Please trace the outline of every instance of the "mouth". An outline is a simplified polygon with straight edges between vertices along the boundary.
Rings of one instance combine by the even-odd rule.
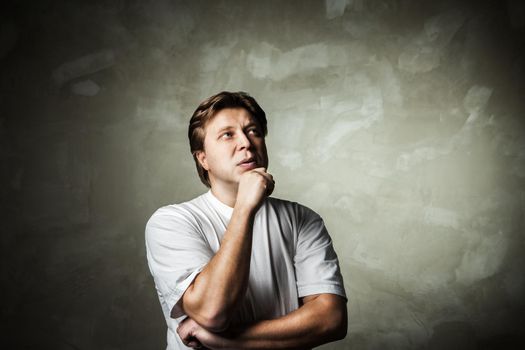
[[[241,167],[243,168],[247,168],[251,169],[256,167],[257,165],[257,164],[256,160],[252,157],[245,159],[237,164]]]

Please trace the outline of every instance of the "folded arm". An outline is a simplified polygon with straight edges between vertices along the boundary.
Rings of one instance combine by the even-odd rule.
[[[204,328],[213,331],[220,331],[227,328],[234,310],[243,298],[248,284],[252,249],[252,234],[254,217],[262,201],[273,191],[273,177],[262,168],[257,168],[242,174],[240,179],[236,201],[232,215],[218,251],[183,294],[180,303],[182,310],[191,318]]]
[[[191,319],[187,319],[180,324],[178,332],[182,340],[191,348],[201,344],[211,349],[294,349],[309,348],[344,338],[347,331],[347,315],[346,302],[344,298],[333,294],[320,294],[303,298],[304,304],[296,310],[282,317],[272,320],[260,321],[241,330],[234,330],[230,332],[221,334],[210,332]]]
[[[246,291],[248,281],[250,265],[252,240],[253,213],[235,208],[219,250],[187,289],[180,301],[181,307],[187,315],[203,327],[212,331],[221,331],[227,327],[233,310]]]

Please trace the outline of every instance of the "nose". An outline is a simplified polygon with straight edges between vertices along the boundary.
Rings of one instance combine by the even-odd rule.
[[[246,148],[250,149],[252,145],[251,141],[247,135],[243,132],[241,132],[240,134],[239,132],[238,143],[238,147],[241,149]]]

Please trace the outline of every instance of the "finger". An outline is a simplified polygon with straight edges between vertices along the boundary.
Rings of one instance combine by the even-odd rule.
[[[177,332],[180,338],[185,345],[187,345],[187,344],[192,338],[188,329],[186,329],[185,325],[181,323],[177,329]]]
[[[273,175],[265,171],[263,171],[265,168],[256,168],[252,170],[252,171],[257,173],[263,176],[267,179],[272,182],[274,182]],[[262,170],[260,169],[264,169]]]
[[[264,167],[257,167],[259,168],[255,168],[250,171],[252,171],[260,173],[266,173],[266,168]]]
[[[182,342],[187,346],[189,346],[189,344],[192,340],[194,338],[188,335],[185,336],[179,335],[181,339]]]
[[[275,185],[275,181],[272,175],[271,174],[267,174],[265,177],[267,181],[267,185],[274,187]]]
[[[181,338],[182,343],[186,346],[189,347],[189,343],[190,343],[187,339]]]
[[[186,344],[185,345],[192,348],[196,349],[200,349],[202,348],[202,344],[195,338],[194,338]]]
[[[179,328],[184,325],[184,324],[190,320],[190,317],[188,317],[184,318],[180,323],[179,321],[179,326],[178,326]]]
[[[198,348],[202,347],[202,344],[194,337],[189,337],[185,339],[181,339],[185,346],[193,348]]]
[[[185,321],[181,321],[183,322],[180,322],[177,328],[177,332],[180,334],[185,328]]]
[[[266,184],[266,196],[270,196],[272,194],[275,187],[275,183],[273,182]]]

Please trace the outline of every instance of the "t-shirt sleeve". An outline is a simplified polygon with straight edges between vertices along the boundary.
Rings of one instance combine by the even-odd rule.
[[[326,293],[339,295],[346,298],[343,280],[341,274],[337,255],[333,247],[332,241],[321,217],[312,210],[304,206],[299,205],[298,210],[298,227],[296,248],[294,260],[298,292],[299,297],[304,297],[309,295]]]
[[[177,318],[185,314],[177,303],[197,275],[203,269],[213,256],[213,252],[203,235],[198,228],[196,220],[183,211],[164,207],[156,211],[146,225],[145,233],[148,264],[158,291],[161,295],[169,315],[173,318]]]

